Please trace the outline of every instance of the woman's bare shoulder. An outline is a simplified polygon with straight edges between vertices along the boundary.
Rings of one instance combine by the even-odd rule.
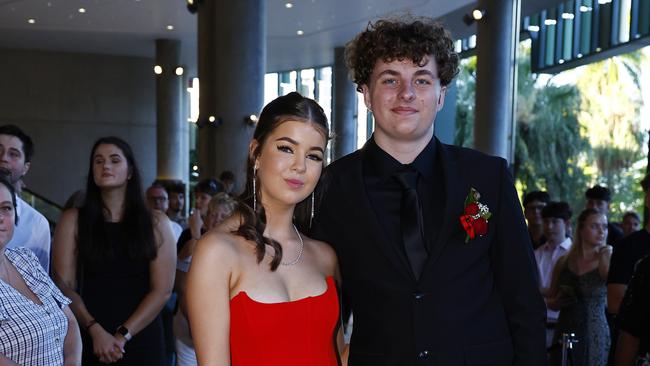
[[[305,243],[305,245],[312,249],[315,257],[319,265],[320,265],[330,274],[334,274],[338,266],[338,262],[336,253],[334,249],[328,243],[321,241],[313,239],[303,235],[303,239]]]
[[[238,254],[237,245],[238,238],[232,233],[218,230],[211,230],[202,236],[197,245],[197,251],[205,255],[214,256],[221,258],[229,258],[231,259]]]
[[[152,220],[154,226],[157,227],[163,223],[168,226],[170,220],[165,213],[162,212],[157,210],[151,210],[151,214]]]
[[[79,210],[78,208],[70,208],[62,212],[59,222],[64,222],[62,221],[69,222],[76,222],[78,218]]]

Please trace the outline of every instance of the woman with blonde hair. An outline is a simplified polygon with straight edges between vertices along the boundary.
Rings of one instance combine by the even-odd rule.
[[[174,316],[174,330],[177,359],[177,366],[193,366],[197,365],[195,350],[187,319],[186,290],[187,273],[190,266],[195,243],[191,242],[188,244],[192,246],[188,252],[188,256],[184,258],[179,257],[176,272],[175,289],[178,295],[179,306],[177,312]],[[225,192],[219,192],[208,203],[205,226],[208,232],[217,226],[226,219],[231,216],[235,209],[237,204],[236,200]]]
[[[593,209],[586,209],[579,215],[573,244],[568,253],[560,258],[554,268],[548,304],[549,308],[560,311],[554,341],[556,345],[560,342],[564,333],[575,333],[578,341],[569,355],[572,359],[573,365],[598,366],[606,366],[610,344],[610,334],[605,315],[606,297],[606,284],[612,247],[606,244],[608,220],[605,215]],[[551,365],[561,365],[561,348],[558,344],[551,353]]]

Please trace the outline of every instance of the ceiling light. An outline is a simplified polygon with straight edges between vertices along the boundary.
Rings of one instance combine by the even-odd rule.
[[[174,26],[172,25],[168,25],[167,24],[166,29],[170,31],[174,30]]]
[[[563,59],[559,59],[558,62],[560,64],[562,64],[566,61]]]
[[[575,15],[571,13],[562,13],[561,17],[563,18],[561,19],[569,20],[573,20],[575,17]]]
[[[157,76],[158,75],[162,74],[163,70],[161,66],[157,65],[155,65],[154,68],[154,72]]]
[[[26,21],[30,24],[35,24],[36,21],[34,20],[36,19],[30,18]]]
[[[477,21],[482,19],[485,15],[485,10],[479,9],[474,9],[472,12],[472,18]]]
[[[216,118],[213,116],[209,116],[208,120],[212,123],[215,122]]]
[[[197,165],[193,165],[192,169],[194,170],[192,171],[198,171],[198,169],[199,169]]]
[[[180,66],[175,69],[175,74],[178,76],[182,76],[184,72],[184,71],[183,67],[180,67]]]
[[[247,124],[252,125],[256,125],[259,119],[255,114],[252,114],[244,118],[244,122]]]
[[[584,5],[582,5],[581,7],[580,5],[579,11],[584,13],[585,12],[593,11],[592,10],[592,8]]]
[[[84,8],[80,8],[79,7],[78,12],[84,14],[82,13],[86,13],[86,9]]]
[[[598,3],[602,5],[611,3],[613,1],[611,0],[598,0]]]
[[[463,15],[462,20],[467,26],[471,26],[473,23],[482,19],[486,16],[486,11],[483,9],[476,8],[471,11],[471,13],[467,13]]]
[[[553,26],[557,24],[557,20],[553,19],[546,19],[544,22],[545,25],[549,26]]]
[[[536,25],[531,25],[527,27],[528,31],[533,32],[538,32],[540,31],[540,27]]]
[[[297,35],[303,35],[304,33],[304,31],[303,30],[299,30],[295,33],[297,33]]]
[[[289,9],[293,7],[293,4],[289,2],[288,1],[285,5],[286,8]]]

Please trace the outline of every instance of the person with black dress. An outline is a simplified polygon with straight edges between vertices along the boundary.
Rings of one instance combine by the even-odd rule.
[[[120,365],[164,365],[163,329],[159,313],[172,291],[176,258],[175,243],[167,217],[161,212],[151,212],[146,208],[138,169],[130,146],[118,137],[105,137],[98,140],[92,148],[84,205],[78,209],[74,208],[64,212],[55,232],[53,251],[55,281],[65,295],[72,300],[71,307],[82,329],[83,365],[96,365],[115,362]]]

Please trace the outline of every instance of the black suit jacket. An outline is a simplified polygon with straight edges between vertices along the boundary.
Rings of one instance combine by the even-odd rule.
[[[437,240],[430,249],[429,256],[419,280],[412,275],[407,258],[398,245],[387,240],[372,209],[365,190],[362,168],[364,149],[337,160],[326,169],[320,189],[320,203],[314,222],[312,234],[315,238],[330,243],[336,250],[340,263],[344,296],[348,298],[354,317],[349,361],[351,366],[410,365],[545,365],[545,305],[538,291],[533,255],[521,208],[505,160],[471,150],[437,143],[438,160],[441,164],[446,195],[442,225]],[[480,202],[488,206],[493,215],[488,224],[488,234],[465,243],[465,233],[460,222],[465,199],[472,186],[481,194]]]

